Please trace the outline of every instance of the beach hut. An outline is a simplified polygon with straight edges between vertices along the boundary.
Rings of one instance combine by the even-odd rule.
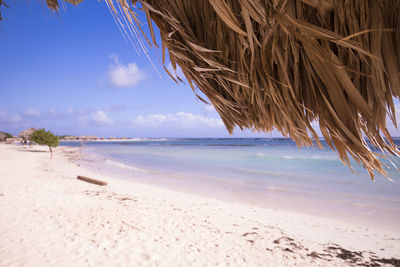
[[[27,129],[18,134],[18,137],[21,138],[24,143],[28,143],[26,142],[30,141],[32,134],[37,130],[34,128],[31,128]]]
[[[84,141],[85,141],[89,139],[89,136],[85,135],[83,135],[78,139]]]
[[[292,138],[300,146],[319,143],[319,130],[330,147],[336,151],[344,163],[351,167],[349,156],[365,166],[373,179],[373,169],[385,174],[381,163],[363,137],[368,137],[371,145],[394,155],[400,155],[386,127],[386,115],[396,124],[394,98],[400,98],[400,2],[391,0],[374,1],[366,0],[351,1],[335,0],[295,0],[291,1],[275,0],[198,0],[194,1],[172,0],[105,0],[117,22],[128,23],[121,28],[137,37],[142,31],[135,8],[138,3],[146,14],[150,35],[142,39],[157,47],[153,23],[157,25],[162,42],[163,65],[168,52],[173,70],[179,67],[195,93],[200,89],[219,113],[230,134],[235,128],[266,132],[276,129],[284,135]],[[47,0],[48,7],[58,10],[57,0]],[[183,79],[170,74],[173,80]],[[208,102],[199,96],[202,101]]]
[[[91,141],[95,140],[98,140],[98,137],[96,136],[92,135],[88,137],[88,140],[93,140]]]
[[[63,136],[65,137],[61,140],[64,141],[68,141],[79,140],[79,137],[77,136],[72,136],[66,135],[68,136]]]

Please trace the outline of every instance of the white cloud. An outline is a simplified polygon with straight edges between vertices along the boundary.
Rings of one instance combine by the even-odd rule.
[[[100,110],[97,111],[91,114],[91,118],[95,124],[102,125],[112,125],[113,123],[113,122],[104,111]]]
[[[38,110],[31,108],[30,108],[24,112],[23,115],[27,117],[38,117],[40,116],[40,112]]]
[[[57,117],[58,115],[58,114],[54,109],[50,109],[48,112],[48,115],[53,117]]]
[[[190,113],[180,112],[175,113],[177,114],[151,114],[144,116],[138,116],[132,120],[132,124],[135,126],[147,127],[154,128],[166,126],[170,128],[179,129],[194,129],[198,128],[202,129],[207,128],[216,128],[220,129],[224,128],[223,121],[219,118],[208,117],[203,115],[198,115]]]
[[[3,124],[13,124],[18,123],[23,119],[18,115],[13,115],[9,114],[5,111],[1,109],[0,110],[0,123]]]
[[[110,85],[116,88],[131,87],[137,84],[141,81],[145,79],[145,73],[141,70],[139,68],[134,62],[126,64],[128,65],[123,65],[119,60],[117,55],[113,54],[109,57],[115,62],[109,66],[109,70],[107,74],[107,77]]]

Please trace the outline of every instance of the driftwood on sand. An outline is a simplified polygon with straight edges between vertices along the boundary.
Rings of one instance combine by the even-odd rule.
[[[91,178],[83,176],[79,176],[78,174],[77,179],[90,183],[102,186],[105,186],[109,183],[99,180],[98,180]]]

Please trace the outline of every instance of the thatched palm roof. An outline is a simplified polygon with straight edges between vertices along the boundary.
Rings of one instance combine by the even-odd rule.
[[[364,140],[365,135],[373,146],[395,155],[400,155],[386,128],[386,114],[396,124],[393,99],[400,96],[400,0],[359,0],[355,1],[333,0],[202,0],[106,0],[118,22],[128,22],[123,28],[126,33],[137,36],[141,29],[134,8],[139,2],[146,14],[151,36],[149,44],[156,44],[152,22],[156,24],[160,31],[163,54],[167,51],[174,70],[179,65],[193,91],[201,90],[219,113],[229,133],[236,127],[268,132],[275,128],[296,141],[299,146],[312,144],[312,140],[319,140],[312,123],[316,122],[323,136],[331,148],[337,151],[343,162],[350,166],[349,155],[364,166],[373,178],[373,169],[385,174],[380,162]],[[49,6],[57,10],[57,0],[47,0]]]
[[[18,137],[23,139],[26,140],[30,140],[30,139],[32,135],[36,130],[37,129],[32,128],[28,128],[30,129],[27,129],[18,134]]]

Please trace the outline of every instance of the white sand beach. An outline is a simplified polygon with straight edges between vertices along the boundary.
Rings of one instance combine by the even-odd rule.
[[[0,144],[0,266],[227,266],[351,266],[360,264],[400,266],[400,231],[378,229],[295,213],[267,209],[240,204],[235,204],[128,181],[120,180],[87,170],[77,164],[76,159],[80,157],[77,148],[57,147],[51,160],[47,148],[38,146],[28,147]],[[94,185],[76,179],[78,174],[108,182],[107,186]]]

